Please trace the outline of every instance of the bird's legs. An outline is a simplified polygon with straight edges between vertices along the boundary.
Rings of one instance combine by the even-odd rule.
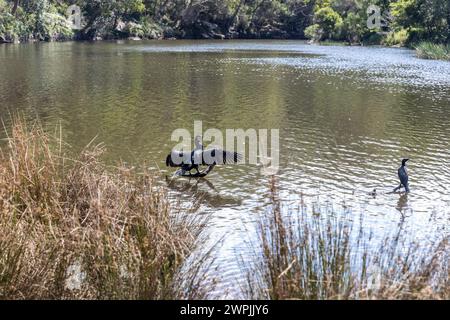
[[[393,190],[393,192],[396,192],[402,188],[402,184],[401,183],[398,187]]]
[[[191,168],[185,171],[189,173],[189,176],[195,176],[200,174],[200,172],[198,166]],[[191,171],[193,170],[194,168],[196,171],[197,172],[193,174]]]
[[[397,192],[399,190],[403,187],[405,188],[405,192],[408,193],[410,192],[409,187],[409,186],[407,183],[406,185],[400,184],[398,187],[393,190],[393,192]]]
[[[196,171],[195,175],[196,173],[197,175],[200,174],[199,167],[199,165],[195,164],[190,168],[191,170],[193,169],[197,170]]]
[[[409,184],[407,183],[408,184],[404,185],[406,193],[409,193],[410,192],[409,188]]]

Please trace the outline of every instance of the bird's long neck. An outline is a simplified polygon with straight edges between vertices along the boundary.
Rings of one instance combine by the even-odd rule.
[[[200,142],[196,142],[195,145],[195,149],[198,150],[203,150],[203,146]]]

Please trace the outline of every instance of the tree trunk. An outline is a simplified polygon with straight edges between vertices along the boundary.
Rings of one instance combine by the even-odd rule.
[[[12,9],[12,15],[16,15],[20,0],[14,0],[14,3]]]
[[[255,16],[257,12],[264,2],[266,0],[261,0],[255,7],[251,15],[250,24],[252,25],[254,22]]]

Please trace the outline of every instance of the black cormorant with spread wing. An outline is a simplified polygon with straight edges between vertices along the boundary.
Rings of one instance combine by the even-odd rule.
[[[168,167],[181,168],[181,172],[180,175],[186,175],[188,172],[190,176],[199,177],[204,177],[217,165],[226,165],[239,163],[242,159],[242,155],[236,152],[227,151],[219,148],[211,148],[205,149],[201,142],[201,137],[195,137],[195,149],[190,152],[173,150],[166,158],[166,164]],[[200,173],[199,169],[200,166],[208,166],[208,168]],[[196,174],[192,175],[190,171],[196,169]]]

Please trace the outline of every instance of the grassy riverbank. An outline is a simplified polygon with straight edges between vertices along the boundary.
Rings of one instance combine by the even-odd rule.
[[[450,45],[440,44],[436,44],[428,42],[422,42],[415,46],[415,49],[419,58],[428,59],[442,60],[446,60],[450,61]]]
[[[259,225],[259,241],[254,259],[256,263],[249,266],[247,298],[260,299],[444,299],[450,299],[449,260],[450,246],[448,233],[443,232],[433,241],[422,243],[407,240],[400,222],[396,233],[383,239],[379,248],[371,248],[372,236],[364,225],[358,225],[346,214],[339,216],[334,210],[323,212],[323,209],[306,210],[302,207],[283,215],[282,204],[277,195],[276,184],[272,183],[272,209],[263,216]]]
[[[15,121],[6,144],[1,150],[0,157],[0,299],[159,299],[200,298],[205,297],[196,282],[197,272],[194,265],[191,269],[181,269],[183,263],[195,248],[203,228],[203,221],[170,205],[164,188],[156,185],[154,176],[147,172],[139,174],[125,167],[107,168],[98,160],[105,148],[101,145],[89,146],[75,158],[68,158],[62,141],[47,134],[38,126],[27,127],[23,121]]]

